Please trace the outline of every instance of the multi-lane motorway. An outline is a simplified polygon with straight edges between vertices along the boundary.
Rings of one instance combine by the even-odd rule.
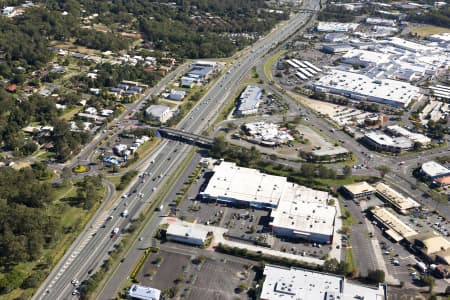
[[[152,200],[152,196],[181,161],[186,158],[190,146],[173,142],[163,141],[152,154],[139,163],[141,173],[146,172],[151,175],[143,177],[137,177],[125,193],[128,197],[120,197],[110,208],[106,204],[93,218],[86,229],[79,236],[66,254],[56,266],[34,297],[34,299],[71,299],[74,287],[70,282],[74,279],[81,281],[85,279],[98,268],[120,238],[120,234],[112,237],[111,233],[114,228],[119,228],[122,233],[130,223],[130,219],[139,215],[145,206]],[[178,128],[185,131],[201,134],[213,121],[231,95],[235,93],[241,81],[260,58],[273,47],[290,36],[304,24],[312,13],[311,11],[304,11],[296,15],[263,38],[258,41],[241,55],[225,75],[217,81],[186,117],[179,123]],[[308,0],[303,3],[304,8],[314,11],[319,9],[319,1]],[[154,230],[157,219],[153,218],[147,225],[143,233]],[[138,258],[131,255],[124,260],[130,265],[136,262]],[[79,157],[88,156],[93,149],[88,148]],[[125,209],[128,210],[128,216],[123,218],[122,214]],[[130,113],[138,104],[127,109]],[[130,194],[129,190],[138,192]],[[161,82],[158,87],[166,84]],[[142,199],[139,195],[143,195]]]

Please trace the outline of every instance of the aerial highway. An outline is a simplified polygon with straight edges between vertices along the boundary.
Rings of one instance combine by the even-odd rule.
[[[120,198],[112,205],[105,205],[102,210],[98,212],[51,273],[36,294],[32,299],[70,299],[78,295],[72,295],[75,287],[70,283],[75,279],[80,282],[84,280],[98,268],[120,238],[121,233],[129,226],[131,218],[137,217],[146,205],[152,200],[152,196],[164,182],[168,176],[187,155],[191,146],[175,142],[163,141],[151,155],[139,162],[138,167],[141,176],[136,178]],[[224,76],[219,79],[183,120],[179,124],[176,128],[201,135],[210,125],[229,99],[237,90],[241,81],[260,58],[273,47],[286,39],[296,31],[307,21],[311,14],[319,9],[319,2],[310,0],[303,3],[304,7],[308,9],[297,14],[263,38],[258,41],[243,53]],[[126,265],[131,265],[140,258],[129,255],[125,260]],[[88,156],[95,146],[86,148],[78,158]],[[155,229],[155,222],[151,220],[144,231]],[[128,108],[127,113],[136,108],[138,103]],[[112,234],[115,228],[119,229],[117,234]],[[125,118],[127,114],[123,114],[121,118]],[[162,82],[157,87],[163,87]],[[124,210],[129,211],[125,216]]]

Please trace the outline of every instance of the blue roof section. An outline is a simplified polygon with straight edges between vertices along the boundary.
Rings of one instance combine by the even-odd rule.
[[[211,72],[213,68],[211,67],[193,67],[186,75],[190,77],[190,76],[194,76],[205,77]]]

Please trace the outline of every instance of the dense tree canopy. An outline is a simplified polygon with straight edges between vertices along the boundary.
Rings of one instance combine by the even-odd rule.
[[[19,171],[9,168],[0,168],[0,268],[6,270],[20,262],[35,259],[41,254],[42,249],[49,245],[54,241],[56,231],[56,219],[48,216],[45,208],[47,207],[53,198],[52,189],[49,184],[40,180],[41,176],[48,176],[45,166],[38,165],[33,168],[26,168]],[[4,288],[0,283],[0,290]]]

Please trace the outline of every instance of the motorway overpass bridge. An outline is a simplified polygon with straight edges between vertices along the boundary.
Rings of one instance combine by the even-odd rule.
[[[167,127],[159,127],[157,130],[161,136],[167,138],[181,141],[186,142],[190,144],[194,144],[203,147],[210,148],[213,143],[213,139],[203,136],[195,134],[185,131],[178,129]]]

